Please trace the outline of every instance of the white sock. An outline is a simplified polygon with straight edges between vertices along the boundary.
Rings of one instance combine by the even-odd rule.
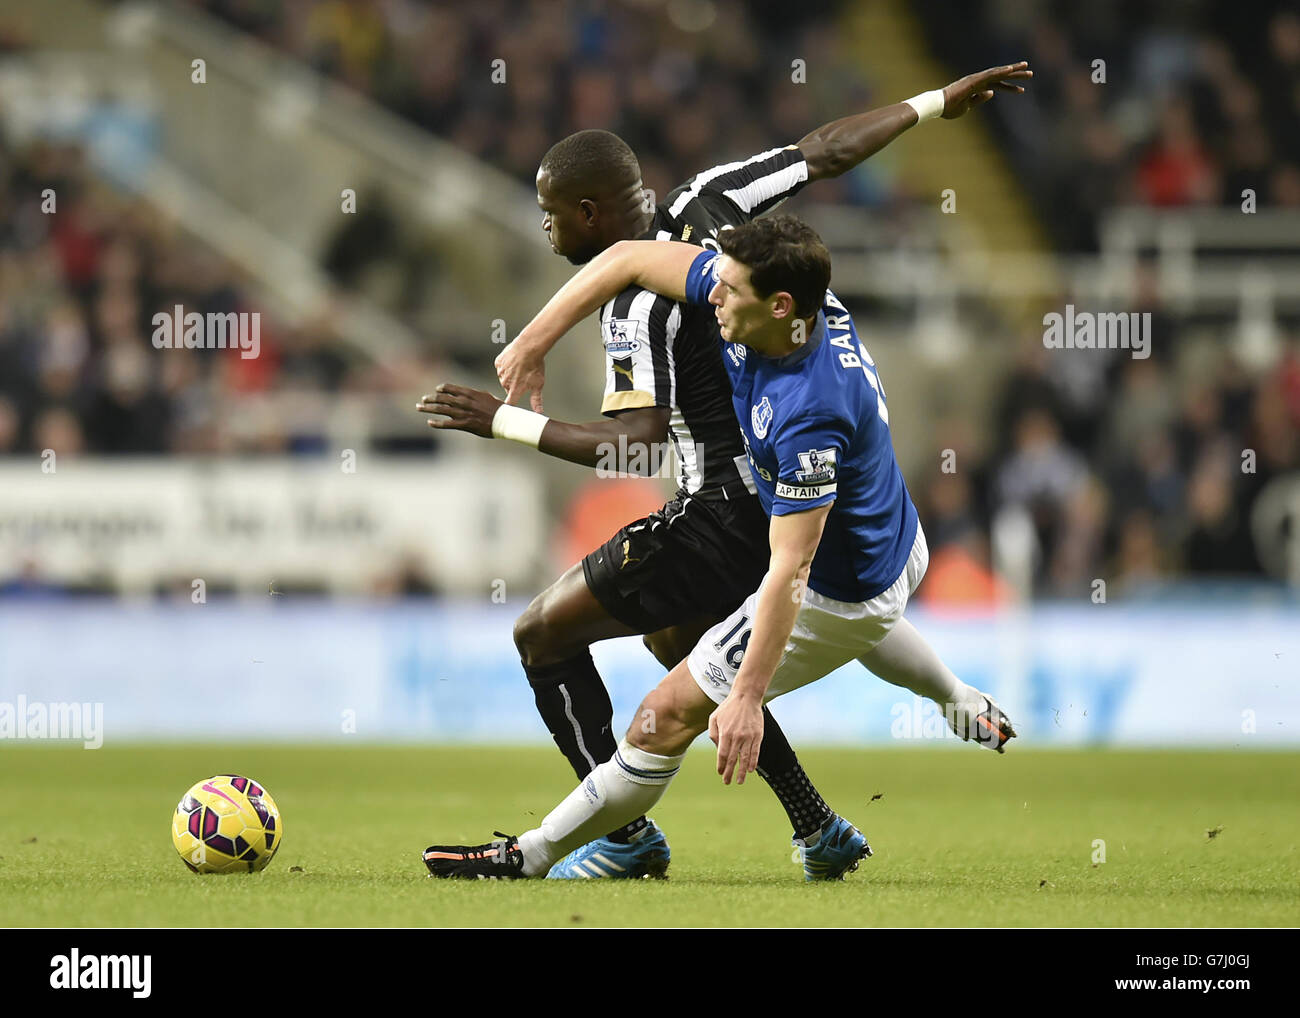
[[[867,668],[885,681],[906,688],[937,703],[960,734],[983,708],[983,693],[960,680],[944,663],[907,618],[902,618],[878,645],[858,660]]]
[[[544,818],[540,827],[523,833],[518,837],[524,860],[523,871],[526,876],[544,875],[556,861],[569,852],[630,822],[645,813],[656,804],[677,772],[685,755],[661,756],[636,749],[624,738],[610,760],[598,766],[554,809]]]

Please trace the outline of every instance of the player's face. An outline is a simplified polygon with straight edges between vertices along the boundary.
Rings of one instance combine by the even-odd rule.
[[[722,338],[726,341],[748,344],[758,331],[771,324],[772,318],[768,302],[759,298],[752,288],[749,268],[724,254],[717,259],[717,280],[707,299],[714,307]]]
[[[554,252],[565,257],[572,265],[584,264],[599,253],[591,239],[585,211],[580,203],[561,194],[553,185],[549,174],[541,170],[537,177],[537,202],[543,213],[542,228],[547,234]]]

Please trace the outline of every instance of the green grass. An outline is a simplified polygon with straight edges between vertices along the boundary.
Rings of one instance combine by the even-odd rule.
[[[430,842],[487,841],[494,829],[516,832],[534,824],[573,784],[565,763],[550,749],[109,746],[99,750],[9,744],[0,748],[0,924],[18,926],[796,925],[1273,926],[1300,925],[1300,753],[1012,751],[1001,757],[968,746],[807,751],[802,758],[834,807],[864,827],[877,853],[841,885],[805,885],[790,859],[789,830],[775,801],[757,777],[742,788],[721,786],[707,749],[696,750],[655,814],[675,851],[669,882],[467,882],[428,881],[418,853]],[[282,811],[286,840],[270,868],[258,875],[195,878],[176,857],[169,838],[170,811],[190,784],[215,772],[246,773],[269,786]],[[1105,863],[1093,865],[1094,839],[1105,839]]]

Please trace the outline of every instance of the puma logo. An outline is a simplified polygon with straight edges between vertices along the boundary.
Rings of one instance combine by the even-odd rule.
[[[631,364],[621,364],[613,361],[612,366],[615,373],[622,375],[630,382],[634,381],[633,370]]]
[[[623,550],[624,560],[619,569],[625,568],[631,563],[636,562],[640,562],[641,558],[630,558],[630,540],[625,539],[623,543]]]

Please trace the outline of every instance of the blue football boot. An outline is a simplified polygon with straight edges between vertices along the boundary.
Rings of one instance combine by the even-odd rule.
[[[873,854],[865,836],[853,825],[837,815],[832,815],[819,832],[810,839],[793,839],[799,860],[803,864],[805,882],[843,880],[846,873],[856,870],[861,860]]]
[[[583,845],[554,864],[547,875],[547,879],[587,879],[598,878],[621,879],[645,878],[666,879],[670,856],[669,846],[663,832],[649,819],[646,826],[626,843],[618,843],[603,837]]]

